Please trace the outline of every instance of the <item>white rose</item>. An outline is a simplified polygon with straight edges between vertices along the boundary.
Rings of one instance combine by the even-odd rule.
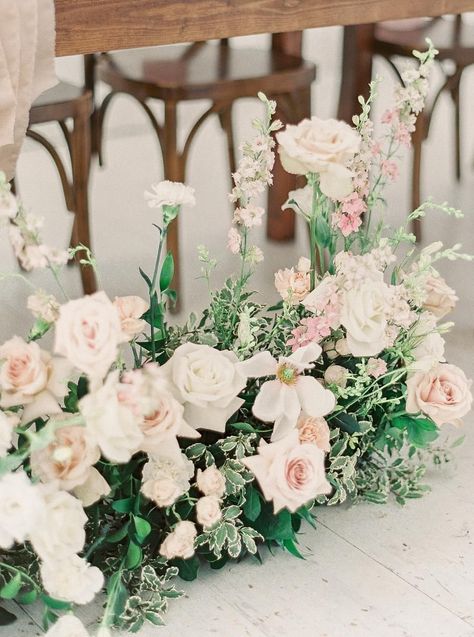
[[[152,192],[146,191],[144,195],[147,202],[150,208],[158,208],[165,205],[170,206],[187,205],[194,206],[196,202],[194,194],[194,188],[186,186],[183,183],[166,180],[152,186]]]
[[[44,503],[42,495],[38,487],[33,485],[23,471],[19,471],[4,475],[0,480],[0,548],[9,549],[16,542],[20,543],[25,541],[29,534],[42,519],[44,512]]]
[[[238,357],[231,351],[219,351],[206,345],[187,343],[177,348],[170,360],[163,367],[163,372],[169,380],[177,395],[178,400],[183,403],[185,408],[184,415],[186,421],[195,428],[209,429],[223,433],[228,419],[244,402],[236,397],[245,386],[247,379],[238,368]]]
[[[54,598],[83,605],[92,601],[96,593],[100,591],[104,584],[104,577],[101,571],[96,567],[90,565],[82,558],[76,555],[72,555],[64,558],[43,562],[40,568],[41,577],[45,590]]]
[[[123,334],[119,316],[116,308],[108,298],[104,292],[98,292],[92,295],[68,302],[60,308],[59,317],[56,323],[55,352],[64,356],[79,370],[95,380],[101,380],[107,372],[118,356],[118,346],[123,340]]]
[[[139,419],[130,408],[120,402],[117,394],[118,390],[118,371],[109,375],[104,385],[98,390],[83,397],[79,402],[79,410],[83,416],[88,430],[105,457],[112,462],[121,463],[127,462],[140,446],[143,436],[138,425]]]
[[[7,408],[21,405],[26,406],[22,415],[22,421],[26,423],[38,417],[62,412],[57,402],[66,395],[68,378],[71,368],[67,361],[51,357],[49,353],[42,351],[36,342],[27,343],[21,338],[15,336],[0,347],[0,386],[1,394],[0,407]]]
[[[54,625],[49,629],[45,636],[46,637],[89,637],[89,634],[80,620],[76,617],[72,615],[64,615],[58,619]]]
[[[6,413],[0,410],[0,458],[5,457],[12,444],[13,435],[14,431],[14,427],[19,423],[19,419],[16,414],[10,413]]]
[[[169,560],[178,557],[184,559],[188,559],[194,555],[194,543],[197,533],[195,525],[189,521],[181,521],[176,526],[172,532],[167,536],[161,545],[159,551],[162,556]]]
[[[297,125],[287,125],[286,129],[276,135],[279,145],[278,149],[283,166],[288,173],[304,175],[308,173],[318,173],[321,191],[332,199],[340,200],[352,192],[352,173],[347,167],[348,163],[360,149],[360,135],[346,123],[332,119],[322,120],[316,117],[305,119]]]
[[[95,467],[91,467],[86,481],[78,486],[74,490],[74,494],[81,502],[84,508],[90,506],[103,497],[109,494],[111,490],[110,486],[105,479]]]
[[[208,529],[214,526],[222,517],[219,498],[215,496],[211,495],[210,496],[206,496],[199,499],[196,504],[196,515],[198,523],[204,527],[204,529]]]
[[[197,474],[196,483],[198,488],[204,495],[208,496],[213,495],[219,498],[224,495],[226,487],[226,482],[223,475],[215,465],[212,465],[204,470],[198,469]]]
[[[83,549],[85,541],[85,532],[84,527],[87,521],[87,517],[79,500],[65,491],[54,491],[49,487],[44,487],[43,491],[45,506],[45,514],[41,523],[37,524],[30,532],[29,537],[35,551],[42,560],[53,561],[79,552]]]
[[[194,474],[194,465],[185,455],[177,451],[174,455],[156,457],[145,464],[143,468],[142,483],[141,490],[145,496],[156,503],[160,507],[164,507],[171,506],[180,496],[188,491],[190,487],[190,479]]]
[[[387,326],[386,313],[389,291],[388,286],[382,281],[361,282],[356,288],[344,292],[341,315],[341,322],[347,333],[347,344],[350,351],[354,356],[374,356],[381,352],[386,345],[386,330]]]

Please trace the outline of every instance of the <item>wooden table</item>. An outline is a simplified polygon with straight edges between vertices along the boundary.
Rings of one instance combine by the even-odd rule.
[[[369,24],[365,27],[350,26],[344,30],[344,73],[341,86],[339,117],[348,121],[358,109],[357,96],[364,92],[371,78],[372,60],[370,42],[373,33],[371,24],[384,20],[458,13],[474,10],[474,0],[55,0],[56,8],[57,56],[96,52],[261,33],[281,33],[278,46],[287,53],[297,54],[301,47],[300,31],[313,27]],[[272,205],[269,204],[268,233],[270,238],[281,240],[293,238],[295,222],[289,214],[281,216],[280,207],[290,189],[295,187],[294,177],[284,173],[280,163],[275,163],[275,186],[272,190]]]

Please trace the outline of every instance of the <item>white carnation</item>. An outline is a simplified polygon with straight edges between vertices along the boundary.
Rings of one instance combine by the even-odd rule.
[[[158,208],[165,205],[170,206],[187,205],[194,206],[196,202],[194,194],[194,188],[189,187],[179,182],[174,182],[166,180],[152,186],[152,192],[146,191],[144,195],[147,202],[150,208]]]
[[[72,615],[64,615],[58,619],[58,620],[48,631],[44,637],[90,637],[82,622],[76,617]]]
[[[42,495],[38,487],[33,485],[23,471],[7,474],[0,479],[0,548],[9,549],[16,542],[24,542],[30,533],[42,519],[44,504]]]
[[[180,496],[188,491],[190,487],[190,479],[194,474],[194,464],[183,454],[179,454],[176,458],[164,456],[159,456],[155,457],[145,464],[143,470],[143,482],[141,490],[146,497],[153,501],[160,507],[171,506]]]
[[[56,559],[42,563],[40,571],[43,584],[47,592],[54,598],[79,604],[86,604],[92,601],[95,595],[102,589],[104,582],[104,578],[102,572],[96,567],[90,565],[82,558],[76,555],[73,555],[66,558]]]

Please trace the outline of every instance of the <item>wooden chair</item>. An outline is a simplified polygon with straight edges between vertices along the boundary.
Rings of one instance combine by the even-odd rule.
[[[26,134],[45,148],[53,160],[60,177],[67,209],[75,214],[71,242],[71,247],[81,243],[89,247],[91,243],[89,221],[88,189],[91,154],[90,139],[90,117],[93,110],[92,91],[64,82],[60,83],[43,93],[34,103],[30,112],[29,126]],[[51,142],[37,130],[36,125],[57,121],[65,137],[70,159],[70,176],[57,150]],[[81,267],[82,288],[86,294],[93,293],[97,287],[94,272],[90,266]],[[77,254],[77,263],[83,255]]]
[[[97,78],[110,85],[111,91],[104,100],[99,111],[97,124],[98,138],[97,146],[100,151],[105,117],[112,99],[119,93],[125,93],[135,98],[148,117],[157,136],[162,153],[165,179],[184,182],[186,175],[186,163],[193,140],[201,125],[212,115],[217,115],[227,140],[230,171],[234,172],[236,163],[232,119],[232,108],[236,99],[255,96],[260,91],[279,101],[279,117],[293,123],[311,114],[310,88],[315,76],[315,66],[296,55],[290,55],[276,47],[266,50],[235,48],[225,39],[217,43],[200,42],[189,45],[141,49],[100,55],[97,66]],[[178,104],[183,101],[208,99],[211,104],[190,127],[184,144],[180,146],[177,141],[178,121]],[[180,284],[178,224],[173,221],[168,232],[168,245],[175,258],[174,288],[178,289]],[[151,100],[161,100],[164,104],[164,121],[159,123],[150,106]],[[283,200],[275,203],[281,208]]]
[[[470,25],[462,20],[462,16],[458,15],[454,19],[438,18],[418,23],[413,29],[409,20],[407,28],[403,28],[403,21],[396,23],[380,23],[375,28],[373,47],[373,52],[382,56],[388,61],[401,81],[401,77],[396,58],[411,58],[413,49],[422,50],[426,48],[425,38],[430,37],[439,51],[437,60],[444,74],[444,82],[418,118],[413,140],[412,204],[413,210],[420,205],[420,190],[422,147],[423,141],[427,138],[433,113],[441,95],[447,91],[452,99],[455,111],[455,173],[458,180],[461,176],[461,153],[462,147],[461,132],[460,87],[464,70],[474,63],[474,25]],[[449,67],[445,67],[445,62],[449,62]]]

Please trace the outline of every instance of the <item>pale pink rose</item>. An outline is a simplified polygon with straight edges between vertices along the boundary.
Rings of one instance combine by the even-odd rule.
[[[352,174],[347,165],[359,150],[361,141],[358,133],[346,123],[332,119],[323,120],[316,117],[310,119],[305,119],[297,125],[287,125],[286,129],[276,135],[279,146],[278,150],[282,164],[286,171],[293,174],[305,175],[309,173],[318,173],[321,191],[332,199],[340,200],[352,192]]]
[[[168,560],[178,557],[184,559],[188,559],[194,555],[194,543],[197,533],[194,523],[187,521],[182,521],[177,524],[172,532],[168,535],[160,546],[159,553]]]
[[[241,242],[241,238],[240,234],[236,228],[231,227],[228,233],[228,239],[227,246],[232,254],[238,254],[240,250]]]
[[[462,424],[461,419],[470,411],[473,399],[470,389],[471,381],[467,379],[463,371],[454,365],[444,363],[440,363],[427,372],[417,372],[407,380],[407,395],[406,408],[408,413],[416,413],[421,412],[427,415],[439,426],[448,423],[457,425]]]
[[[275,273],[275,286],[282,299],[291,304],[298,304],[307,296],[310,290],[310,276],[308,272],[299,272],[294,270],[294,268],[286,268],[280,270]]]
[[[198,488],[204,495],[208,496],[213,495],[219,498],[223,497],[226,489],[226,482],[223,475],[215,465],[212,465],[203,471],[199,468],[197,471],[196,483]]]
[[[312,417],[305,414],[302,414],[298,420],[297,424],[299,435],[299,441],[302,443],[314,443],[318,448],[327,453],[330,451],[330,430],[326,420],[324,417]]]
[[[43,482],[58,481],[59,488],[69,491],[75,487],[84,483],[89,477],[90,468],[99,460],[100,456],[99,448],[94,442],[86,428],[81,426],[65,426],[56,429],[54,441],[42,449],[35,451],[31,454],[31,467],[33,474]]]
[[[1,394],[0,407],[5,408],[23,405],[25,409],[22,415],[22,422],[28,422],[38,417],[61,412],[58,401],[66,395],[68,378],[70,371],[70,366],[67,362],[51,356],[40,348],[36,342],[27,343],[19,337],[14,337],[0,346],[0,386]]]
[[[95,380],[102,380],[118,356],[118,345],[124,340],[119,316],[115,307],[104,292],[98,292],[92,295],[68,302],[60,308],[60,315],[56,323],[55,352],[64,356],[79,370]]]
[[[292,512],[316,498],[319,494],[330,494],[331,487],[326,478],[324,463],[324,453],[317,445],[303,444],[299,443],[299,432],[295,430],[277,442],[268,444],[262,439],[259,446],[257,455],[242,459],[243,463],[255,476],[267,501],[273,501],[275,513],[286,507]]]
[[[433,275],[427,278],[425,287],[426,295],[423,305],[424,309],[435,315],[438,319],[443,317],[453,310],[458,299],[453,289],[447,285],[444,279],[440,276]]]
[[[139,296],[124,296],[122,297],[115,297],[114,304],[118,312],[123,333],[126,340],[130,341],[143,331],[146,325],[145,321],[141,319],[142,315],[148,310],[149,304]]]
[[[206,529],[213,527],[216,523],[220,521],[222,517],[219,498],[213,495],[209,495],[199,499],[196,504],[196,518],[198,523]]]

